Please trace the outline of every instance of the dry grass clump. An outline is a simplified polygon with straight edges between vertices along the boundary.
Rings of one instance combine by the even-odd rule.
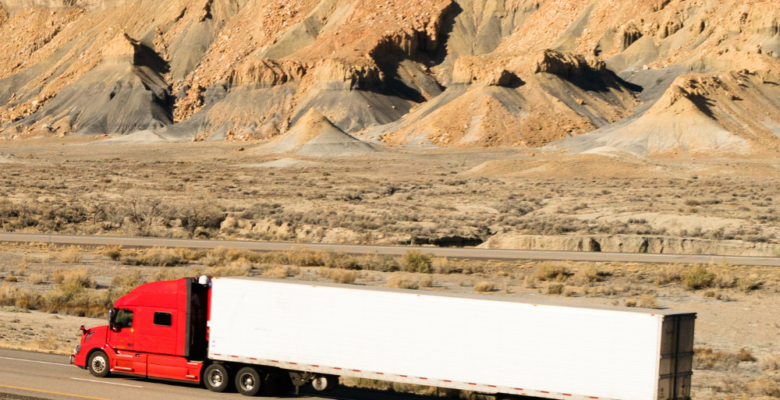
[[[285,267],[273,267],[275,268],[270,268],[263,271],[262,274],[263,277],[272,278],[282,279],[290,277],[290,271]]]
[[[118,261],[121,259],[122,255],[122,247],[120,246],[106,246],[106,247],[102,249],[101,253],[107,257],[114,261]]]
[[[69,264],[78,263],[82,261],[83,257],[81,251],[78,247],[71,246],[55,254],[54,257],[58,262]]]
[[[715,281],[716,275],[708,270],[706,266],[694,266],[684,271],[681,275],[681,281],[685,287],[691,290],[697,290],[711,287]]]
[[[187,262],[173,249],[159,247],[155,247],[142,252],[137,259],[137,264],[147,266],[156,266],[163,267],[179,265]]]
[[[752,353],[749,349],[745,348],[741,348],[738,352],[736,356],[738,361],[741,362],[756,362],[757,360],[752,354]]]
[[[433,287],[435,283],[432,277],[427,275],[420,277],[418,282],[420,287],[425,288],[429,288]]]
[[[419,281],[408,275],[399,272],[395,272],[389,277],[386,285],[389,287],[405,289],[419,289]]]
[[[404,254],[403,259],[403,263],[405,271],[423,273],[431,273],[433,264],[432,257],[430,254],[424,253],[418,250],[411,250]]]
[[[476,284],[475,283],[474,290],[475,292],[480,293],[485,293],[497,291],[497,288],[495,284],[491,282],[480,282]]]
[[[42,257],[30,254],[25,254],[22,258],[22,263],[30,264],[35,263],[42,263],[45,259]]]
[[[541,281],[565,281],[571,274],[569,270],[565,267],[558,265],[550,263],[542,263],[534,273],[534,279]]]
[[[558,283],[554,284],[549,284],[547,287],[547,294],[550,295],[561,295],[563,294],[565,289],[565,285],[563,284]]]
[[[18,282],[18,278],[16,276],[10,275],[5,278],[4,281],[10,283],[14,283]]]
[[[772,398],[780,398],[780,384],[779,377],[762,376],[747,384],[747,387],[750,393],[754,396],[764,396]]]
[[[579,269],[574,275],[572,279],[579,285],[588,285],[593,283],[602,282],[610,275],[605,272],[600,271],[594,266],[591,265],[586,267]]]
[[[136,270],[131,273],[118,275],[112,279],[112,289],[116,291],[116,297],[120,297],[128,293],[137,287],[145,283],[146,283],[142,276],[141,272],[138,270]]]
[[[646,294],[639,298],[638,303],[638,307],[648,309],[659,309],[658,302],[656,296],[650,294]]]
[[[715,351],[710,348],[699,348],[694,350],[694,368],[704,370],[721,370],[730,371],[736,369],[739,362],[737,355],[729,352],[721,351]]]
[[[760,368],[765,371],[780,371],[780,356],[772,354],[761,359],[759,363]]]
[[[678,282],[680,282],[683,270],[683,267],[676,265],[668,265],[662,267],[657,271],[655,281],[655,285],[662,286]]]
[[[329,275],[331,280],[335,283],[346,284],[354,284],[357,278],[356,273],[352,271],[342,270],[332,270]]]
[[[46,283],[48,279],[48,275],[41,273],[31,273],[25,280],[26,283],[33,285],[38,285]]]

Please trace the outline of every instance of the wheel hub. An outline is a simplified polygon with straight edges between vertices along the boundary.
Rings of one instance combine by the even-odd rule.
[[[209,378],[211,384],[215,387],[219,387],[222,385],[224,377],[220,370],[213,370],[215,371],[211,371]]]
[[[255,385],[255,381],[251,374],[245,374],[241,377],[240,381],[243,389],[247,390],[248,391],[253,389]]]
[[[101,357],[95,357],[92,362],[92,368],[95,372],[100,373],[101,373],[105,370],[106,364],[105,360]]]

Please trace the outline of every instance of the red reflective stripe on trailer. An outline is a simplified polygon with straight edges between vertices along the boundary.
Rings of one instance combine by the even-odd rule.
[[[250,358],[250,360],[255,360],[256,362],[257,358]]]
[[[240,358],[238,357],[240,356],[232,355],[229,357],[236,358]]]
[[[295,365],[297,365],[297,363],[291,362],[290,363],[290,364]]]
[[[541,393],[549,394],[551,392],[545,391],[541,391]]]
[[[216,354],[216,353],[213,355],[217,356],[221,356],[221,354]]]
[[[474,383],[469,383],[467,384],[476,386],[478,384]]]
[[[594,399],[599,399],[599,397],[590,396],[589,398]]]
[[[450,383],[453,381],[448,380],[444,380],[444,382]]]
[[[280,362],[276,360],[271,360],[271,362],[278,363]]]
[[[570,394],[565,394],[564,392],[563,396],[573,396]]]
[[[520,388],[515,388],[514,390],[522,391],[525,389]]]
[[[427,378],[422,377],[418,378],[422,380],[427,380]]]
[[[334,367],[334,369],[338,370],[342,370],[342,368]]]
[[[404,375],[400,375],[400,377],[406,378],[409,376]]]
[[[488,385],[488,387],[496,388],[496,386],[494,385]]]
[[[384,373],[379,372],[375,373],[379,375],[384,375]]]
[[[361,370],[352,370],[355,372],[361,372]]]

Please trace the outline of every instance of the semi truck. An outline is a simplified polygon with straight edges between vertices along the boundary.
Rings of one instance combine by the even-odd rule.
[[[70,361],[98,378],[111,374],[189,382],[216,392],[236,390],[245,395],[277,395],[309,385],[320,392],[335,389],[341,378],[353,377],[463,390],[509,399],[532,397],[558,399],[690,400],[695,314],[664,311],[523,300],[487,295],[455,295],[437,292],[244,277],[215,278],[203,277],[143,284],[118,300],[110,311],[108,326],[81,328],[81,340]]]

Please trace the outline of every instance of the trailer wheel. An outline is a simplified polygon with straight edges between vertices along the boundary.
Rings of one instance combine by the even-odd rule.
[[[265,394],[269,396],[281,396],[291,391],[294,386],[288,373],[280,370],[278,371],[273,371],[268,373],[265,378]]]
[[[210,364],[205,370],[203,374],[203,381],[206,388],[213,392],[227,392],[231,386],[230,371],[224,364]]]
[[[331,391],[337,388],[339,383],[339,377],[334,375],[317,375],[312,381],[312,385],[315,390],[320,391]]]
[[[240,394],[247,396],[256,396],[262,388],[263,381],[258,371],[252,367],[244,367],[236,373],[235,386]]]
[[[96,377],[106,377],[110,372],[110,362],[108,357],[106,353],[102,351],[96,351],[90,355],[87,363],[88,369],[91,374]]]

